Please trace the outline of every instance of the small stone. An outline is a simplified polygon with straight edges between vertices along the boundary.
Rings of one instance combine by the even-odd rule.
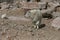
[[[0,35],[5,35],[7,33],[4,32]]]
[[[4,14],[0,17],[2,18],[5,19],[9,19],[6,17],[6,14]]]
[[[30,30],[30,32],[33,32],[33,30]]]
[[[33,32],[32,35],[33,36],[34,36]]]
[[[2,31],[1,27],[0,30],[1,31]]]

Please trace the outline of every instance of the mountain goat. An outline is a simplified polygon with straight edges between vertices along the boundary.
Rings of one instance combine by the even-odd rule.
[[[39,9],[35,9],[37,10],[34,9],[33,10],[29,10],[25,15],[26,18],[31,18],[32,19],[32,23],[33,23],[35,28],[37,28],[37,29],[42,27],[44,25],[41,25],[42,15]]]

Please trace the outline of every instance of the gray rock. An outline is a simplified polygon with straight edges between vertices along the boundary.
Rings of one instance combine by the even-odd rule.
[[[54,12],[52,13],[53,17],[53,18],[60,17],[60,12]]]
[[[2,4],[1,2],[1,10],[3,10],[9,7],[9,3],[8,5],[7,2],[3,2]]]
[[[58,31],[60,28],[60,17],[55,18],[51,23],[51,26],[57,29]]]
[[[44,2],[38,2],[40,10],[41,9],[45,9],[46,8],[46,4],[48,3]]]

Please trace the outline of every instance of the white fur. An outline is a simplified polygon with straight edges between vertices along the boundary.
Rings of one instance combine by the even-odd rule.
[[[36,22],[34,23],[33,23],[38,30],[40,23],[41,25],[42,15],[39,9],[32,9],[34,10],[29,10],[26,14],[25,16],[32,19],[32,22]]]

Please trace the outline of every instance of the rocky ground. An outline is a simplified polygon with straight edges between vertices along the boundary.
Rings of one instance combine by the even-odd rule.
[[[55,28],[52,27],[51,25],[51,22],[53,19],[49,19],[48,20],[43,18],[42,23],[45,23],[46,25],[45,27],[42,28],[37,30],[33,28],[33,27],[32,25],[31,22],[25,22],[25,21],[22,21],[22,20],[20,21],[20,20],[15,20],[15,21],[14,20],[9,20],[9,19],[3,19],[1,17],[2,14],[6,13],[7,14],[7,16],[11,16],[12,15],[12,16],[23,16],[24,15],[24,12],[19,9],[17,9],[13,11],[13,10],[10,10],[10,11],[9,10],[4,10],[3,11],[2,10],[0,11],[0,40],[60,40],[60,31],[57,30],[55,30]],[[22,10],[24,10],[22,9]],[[16,11],[16,10],[18,10]],[[22,12],[23,12],[23,13]]]

